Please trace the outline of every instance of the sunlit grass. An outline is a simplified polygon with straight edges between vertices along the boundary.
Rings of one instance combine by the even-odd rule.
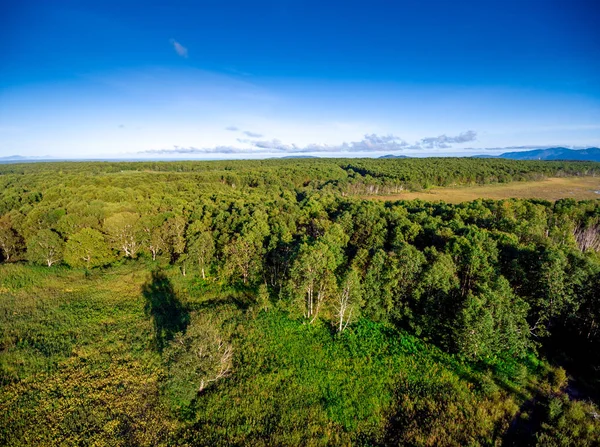
[[[433,187],[427,190],[416,192],[403,192],[398,194],[367,196],[366,198],[381,200],[410,200],[419,199],[429,201],[442,201],[450,203],[457,203],[475,200],[481,198],[485,199],[532,198],[554,201],[563,198],[571,198],[577,200],[600,199],[600,177],[561,177],[559,178],[550,178],[539,181],[531,181],[491,184],[482,186],[444,187]]]

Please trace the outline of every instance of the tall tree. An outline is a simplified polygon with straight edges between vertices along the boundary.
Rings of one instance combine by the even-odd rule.
[[[137,213],[127,212],[119,212],[107,218],[104,223],[104,230],[108,235],[114,248],[124,253],[126,257],[134,258],[140,247],[140,230],[138,223],[140,218]]]
[[[55,208],[47,205],[43,206],[40,205],[28,212],[22,226],[23,226],[22,233],[26,239],[33,237],[39,230],[46,229],[50,229],[57,230],[58,223],[61,218],[66,215],[66,210],[59,208]]]
[[[9,215],[0,217],[0,249],[4,258],[4,261],[8,262],[17,260],[22,252],[25,246],[24,240],[12,225],[12,221]]]
[[[185,232],[187,221],[182,215],[178,215],[167,219],[163,226],[164,237],[167,242],[171,257],[172,262],[175,263],[180,256],[185,252],[186,246]]]
[[[422,268],[426,261],[425,256],[417,249],[413,245],[406,243],[399,243],[391,255],[390,259],[395,265],[395,275],[397,279],[396,286],[393,290],[393,305],[394,303],[393,315],[398,321],[403,320],[408,323],[413,320],[412,309],[414,306],[415,295],[422,271]]]
[[[336,292],[337,286],[334,272],[337,267],[336,258],[327,244],[319,241],[312,244],[303,244],[290,272],[290,289],[292,296],[302,303],[303,314],[311,323],[315,321],[324,305]]]
[[[225,259],[223,270],[224,275],[230,278],[241,277],[244,284],[246,284],[257,275],[260,270],[262,249],[257,240],[249,236],[239,236],[230,241],[225,247],[223,251]]]
[[[397,290],[399,278],[398,273],[399,272],[397,260],[395,256],[380,249],[376,251],[367,267],[363,284],[364,294],[364,313],[370,318],[376,321],[383,321],[389,319],[394,309],[394,291]]]
[[[356,268],[350,268],[344,277],[338,289],[336,301],[334,305],[335,311],[335,316],[337,320],[336,324],[338,332],[345,330],[349,323],[358,318],[362,302],[362,293],[359,274]]]
[[[524,355],[529,344],[528,339],[528,325],[526,319],[528,307],[524,301],[514,295],[508,282],[504,277],[500,276],[491,283],[483,285],[476,293],[469,291],[463,302],[454,324],[454,341],[457,351],[471,358],[482,358],[507,353],[517,356]]]
[[[188,255],[197,265],[201,273],[203,279],[206,279],[206,273],[210,266],[214,256],[215,250],[215,246],[212,234],[208,230],[194,235],[188,241]]]
[[[143,234],[141,240],[144,247],[151,255],[153,261],[155,261],[158,255],[168,250],[168,231],[166,230],[165,219],[163,215],[149,215],[141,217],[139,225]]]
[[[49,267],[62,260],[64,247],[64,241],[58,234],[51,230],[47,229],[44,229],[37,232],[27,243],[27,257],[29,261],[39,264],[45,264]]]
[[[451,332],[457,309],[457,303],[459,295],[459,280],[457,274],[457,268],[451,256],[445,253],[440,253],[434,248],[428,248],[425,252],[427,256],[427,263],[415,294],[416,300],[413,310],[417,317],[413,328],[417,334],[427,339],[434,340],[439,344],[448,347]]]
[[[532,272],[534,276],[533,296],[529,299],[532,310],[532,319],[531,332],[536,336],[545,336],[549,335],[550,328],[555,318],[566,312],[573,303],[573,291],[572,284],[576,276],[569,274],[569,260],[562,250],[543,247],[538,252],[538,263],[537,271]]]
[[[225,260],[223,272],[230,277],[241,276],[244,284],[255,279],[262,271],[262,262],[265,251],[264,245],[266,237],[269,233],[268,219],[266,213],[261,210],[255,210],[252,216],[242,224],[239,234],[233,237],[225,246],[223,252]]]
[[[459,270],[461,293],[463,297],[467,295],[469,291],[474,289],[477,285],[482,284],[488,281],[494,276],[498,253],[496,242],[492,239],[486,231],[471,225],[467,229],[464,235],[452,239],[450,246],[450,250],[454,257]]]
[[[88,269],[106,264],[112,261],[113,257],[111,252],[102,235],[99,231],[93,229],[85,228],[70,237],[66,244],[64,256],[65,260],[70,266],[78,268],[84,267]]]

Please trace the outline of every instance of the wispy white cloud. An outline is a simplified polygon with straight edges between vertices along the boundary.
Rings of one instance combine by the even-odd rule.
[[[460,144],[476,140],[476,131],[469,130],[458,135],[449,137],[445,135],[424,138],[412,144],[407,142],[401,138],[391,134],[386,135],[368,134],[364,135],[363,139],[358,141],[346,142],[337,145],[315,144],[309,144],[304,146],[300,146],[295,144],[286,144],[277,139],[267,140],[237,139],[238,143],[248,144],[258,149],[265,149],[271,151],[277,151],[289,153],[295,153],[344,152],[352,153],[357,152],[396,152],[406,150],[441,149],[453,148],[452,144]],[[250,137],[255,135],[250,132],[242,132]]]
[[[451,144],[458,144],[475,141],[477,136],[476,132],[472,130],[469,130],[453,137],[450,137],[444,134],[437,137],[429,137],[421,139],[419,145],[424,149],[441,149],[452,148]]]
[[[174,39],[171,39],[170,41],[176,53],[180,56],[184,58],[188,58],[188,49]]]
[[[151,155],[216,155],[223,154],[221,155],[240,154],[251,154],[257,151],[253,148],[247,148],[228,146],[218,146],[201,148],[193,147],[185,147],[173,146],[173,148],[167,149],[155,149],[138,152],[138,154]]]
[[[235,132],[239,132],[243,134],[247,137],[254,138],[262,138],[264,135],[260,133],[255,132],[241,129],[236,126],[231,125],[225,128],[226,130]],[[237,140],[241,142],[246,142],[246,140],[240,139]]]
[[[242,133],[247,136],[251,138],[261,138],[265,135],[262,135],[262,134],[250,131],[243,131]]]

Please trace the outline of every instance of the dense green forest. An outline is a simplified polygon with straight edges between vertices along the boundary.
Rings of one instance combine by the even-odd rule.
[[[600,175],[599,163],[517,161],[493,159],[294,159],[261,161],[43,163],[0,165],[0,445],[361,445],[380,446],[487,445],[594,446],[600,441],[600,201],[482,200],[455,205],[417,201],[383,202],[363,199],[367,195],[442,186],[484,184],[566,176]]]

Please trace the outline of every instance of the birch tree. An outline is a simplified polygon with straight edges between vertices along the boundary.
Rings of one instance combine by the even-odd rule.
[[[142,243],[151,255],[153,261],[155,261],[158,255],[168,250],[168,234],[163,216],[159,215],[148,216],[142,217],[140,224],[141,231],[143,232]]]
[[[6,262],[18,260],[17,259],[22,251],[24,244],[23,238],[21,237],[13,227],[9,215],[0,218],[0,250]]]
[[[185,252],[186,246],[185,232],[187,223],[185,218],[182,216],[175,216],[167,220],[164,225],[165,239],[167,241],[168,247],[171,253],[172,262],[174,262]]]
[[[268,233],[268,226],[262,213],[255,213],[256,220],[244,225],[239,235],[233,237],[229,243],[225,246],[224,251],[225,262],[223,268],[223,273],[228,277],[241,277],[244,284],[255,279],[260,274],[262,266],[262,259],[265,252],[264,245],[265,238]]]
[[[89,228],[85,228],[70,237],[65,246],[65,261],[71,266],[77,268],[84,267],[88,269],[109,263],[113,259],[112,254],[104,239],[103,235],[99,231]]]
[[[212,234],[208,231],[204,231],[191,237],[188,250],[189,256],[197,265],[201,273],[203,279],[206,279],[206,275],[214,256],[215,250],[215,246]]]
[[[214,322],[205,317],[196,316],[188,327],[186,332],[177,334],[166,349],[164,354],[168,367],[167,391],[181,404],[187,405],[199,394],[212,384],[231,375],[233,370],[233,347]]]
[[[64,247],[64,240],[56,233],[48,229],[37,231],[36,235],[29,240],[27,246],[27,257],[29,261],[39,264],[45,264],[49,267],[56,263],[60,262],[62,259]]]
[[[335,311],[336,323],[338,332],[345,330],[349,324],[357,318],[360,311],[361,299],[361,293],[362,293],[359,274],[355,268],[350,268],[344,278],[337,294],[337,300],[335,306]]]
[[[292,295],[302,302],[303,314],[312,324],[319,315],[319,313],[328,299],[333,296],[337,288],[334,271],[337,266],[335,257],[327,244],[319,241],[313,244],[303,244],[300,249],[300,252],[292,267],[290,275],[291,279],[290,286]]]
[[[258,271],[260,263],[260,254],[259,247],[248,237],[241,236],[233,239],[224,249],[225,263],[223,273],[228,277],[241,276],[243,283],[247,284],[250,278]]]
[[[590,250],[598,252],[600,251],[600,222],[595,224],[588,225],[586,226],[582,225],[573,230],[573,233],[576,240],[577,244],[581,251],[585,251]]]
[[[127,257],[134,258],[141,247],[138,227],[139,215],[131,212],[122,212],[113,215],[106,219],[104,223],[104,229],[108,235],[114,247],[123,253]]]

